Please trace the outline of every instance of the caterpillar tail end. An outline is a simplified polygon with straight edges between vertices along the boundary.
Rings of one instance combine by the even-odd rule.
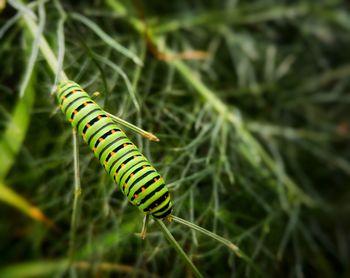
[[[173,209],[171,202],[169,206],[166,210],[162,210],[162,209],[153,213],[152,212],[152,216],[158,219],[162,220],[171,218],[171,213],[172,215]]]

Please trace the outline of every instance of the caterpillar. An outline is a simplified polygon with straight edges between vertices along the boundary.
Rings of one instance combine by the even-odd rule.
[[[106,113],[99,105],[94,102],[81,86],[72,81],[64,81],[57,86],[56,93],[57,100],[60,108],[65,115],[67,119],[83,138],[93,151],[95,156],[100,162],[113,181],[119,186],[122,192],[128,199],[130,203],[138,207],[143,213],[151,215],[159,219],[163,219],[171,215],[173,209],[169,191],[162,177],[119,127]]]

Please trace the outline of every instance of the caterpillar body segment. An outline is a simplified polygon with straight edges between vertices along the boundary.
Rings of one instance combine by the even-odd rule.
[[[133,205],[136,205],[143,213],[152,215],[157,218],[162,219],[168,216],[172,213],[172,205],[169,192],[161,176],[119,127],[90,97],[78,84],[72,81],[67,81],[60,84],[56,91],[57,99],[61,109],[67,119],[72,125],[82,136],[84,140],[90,147],[111,178],[120,188],[123,193]]]

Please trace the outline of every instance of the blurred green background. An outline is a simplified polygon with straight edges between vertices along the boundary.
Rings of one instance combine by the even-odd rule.
[[[45,37],[69,78],[79,83],[91,94],[96,91],[102,92],[96,101],[108,111],[157,135],[161,141],[156,144],[126,130],[130,137],[164,177],[171,191],[174,205],[174,214],[225,237],[237,244],[251,261],[243,260],[225,247],[176,223],[166,225],[205,277],[350,277],[350,187],[350,119],[350,9],[348,2],[335,0],[301,1],[254,0],[132,1],[123,0],[69,1],[31,1],[27,3],[12,0],[0,3],[0,277],[193,277],[154,223],[150,223],[147,238],[143,241],[135,234],[141,231],[143,216],[116,188],[82,140],[79,145],[80,180],[82,192],[73,214],[74,184],[73,142],[71,127],[58,110],[51,92],[57,76],[52,73],[38,47],[40,36]],[[22,16],[36,19],[40,30],[33,38]]]

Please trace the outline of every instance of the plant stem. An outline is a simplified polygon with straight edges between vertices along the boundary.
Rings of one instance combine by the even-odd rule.
[[[170,232],[162,221],[158,219],[154,218],[153,218],[160,228],[164,235],[170,243],[175,249],[180,256],[186,263],[191,270],[193,274],[197,277],[203,277],[202,275],[196,267],[191,260],[186,254],[183,250]]]
[[[112,114],[105,111],[106,114],[112,118],[115,122],[128,128],[139,134],[147,139],[151,141],[159,142],[160,141],[159,138],[152,133],[146,131],[124,120]]]
[[[80,177],[79,160],[79,152],[78,139],[77,134],[75,129],[72,130],[73,142],[73,148],[74,170],[74,196],[72,213],[71,218],[70,243],[69,241],[69,257],[71,262],[75,261],[74,260],[75,251],[76,231],[78,214],[79,210],[78,211],[80,201],[81,191]]]
[[[52,71],[54,75],[59,67],[58,61],[44,36],[41,36],[39,44],[39,49],[40,47],[41,52]],[[37,32],[38,28],[38,26],[37,25],[32,18],[31,18],[26,14],[24,14],[23,17],[26,24],[28,28],[31,32],[33,36],[34,38]],[[67,81],[68,77],[67,76],[63,70],[61,70],[60,73],[60,77],[62,81]]]
[[[179,223],[197,231],[216,240],[221,243],[225,245],[236,253],[237,256],[241,257],[242,255],[242,253],[238,246],[237,246],[230,241],[220,236],[201,227],[193,223],[176,216],[172,215],[171,216],[170,220],[172,220],[175,222]]]

